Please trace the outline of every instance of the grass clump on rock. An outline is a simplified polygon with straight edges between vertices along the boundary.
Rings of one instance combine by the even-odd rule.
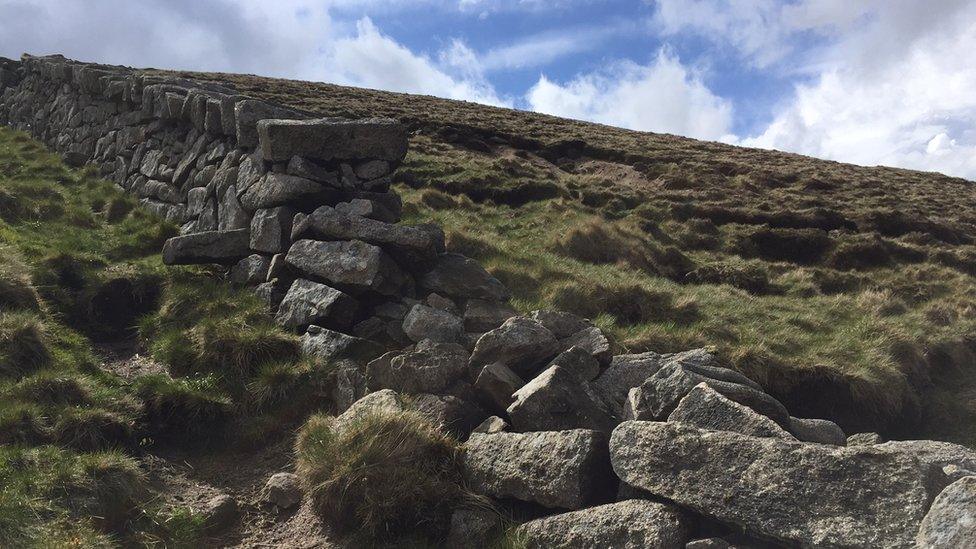
[[[377,411],[341,423],[334,418],[318,415],[311,418],[302,429],[297,440],[298,473],[318,515],[339,533],[354,533],[366,543],[391,540],[395,537],[418,535],[434,540],[445,533],[453,506],[461,495],[460,476],[457,462],[459,447],[456,441],[441,432],[418,414],[411,412],[385,412]]]

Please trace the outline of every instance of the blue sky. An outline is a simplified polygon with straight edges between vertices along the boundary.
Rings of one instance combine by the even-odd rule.
[[[18,56],[21,52],[60,53],[79,59],[142,66],[243,72],[427,94],[549,113],[638,129],[782,150],[868,165],[880,164],[938,171],[976,179],[976,29],[976,2],[969,0],[548,0],[164,0],[83,2],[78,0],[0,0],[0,56]]]

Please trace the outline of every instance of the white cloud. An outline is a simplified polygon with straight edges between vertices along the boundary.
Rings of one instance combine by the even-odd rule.
[[[478,70],[470,70],[460,57],[465,47],[458,41],[435,59],[413,52],[381,32],[367,17],[352,23],[336,19],[330,11],[337,3],[352,4],[347,0],[314,3],[303,0],[278,0],[273,3],[260,0],[148,0],[144,2],[109,0],[82,3],[69,0],[0,0],[0,55],[16,57],[25,51],[36,54],[61,53],[79,60],[174,69],[255,73],[262,75],[336,82],[381,89],[427,94],[492,104],[506,104]],[[398,3],[394,0],[369,0],[364,7]]]
[[[425,56],[416,54],[384,34],[367,18],[358,21],[356,35],[338,40],[332,43],[325,61],[331,80],[357,86],[414,93],[427,94],[494,105],[505,105],[509,103],[498,96],[493,88],[476,69],[474,54],[463,43],[456,41],[451,44],[450,48],[441,54],[439,63]]]
[[[562,85],[543,76],[527,93],[527,102],[532,110],[565,117],[594,121],[639,130],[671,133],[713,140],[729,138],[733,106],[727,101],[714,95],[703,82],[700,76],[681,64],[677,58],[662,50],[649,65],[640,65],[630,62],[617,62],[604,71],[581,75]]]

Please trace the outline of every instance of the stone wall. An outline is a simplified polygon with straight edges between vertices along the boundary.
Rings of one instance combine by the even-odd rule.
[[[330,358],[371,358],[389,348],[401,348],[432,334],[436,340],[472,346],[478,336],[514,314],[505,304],[509,292],[473,260],[445,252],[443,232],[434,225],[400,226],[401,200],[390,188],[391,176],[407,152],[406,128],[390,119],[345,120],[327,119],[239,95],[234,89],[194,80],[167,78],[123,67],[79,63],[60,56],[34,57],[25,55],[21,61],[0,61],[0,123],[27,131],[50,146],[73,165],[91,164],[151,210],[181,226],[181,236],[168,241],[162,253],[167,264],[217,263],[226,265],[234,282],[255,287],[281,324],[304,335],[307,348]]]

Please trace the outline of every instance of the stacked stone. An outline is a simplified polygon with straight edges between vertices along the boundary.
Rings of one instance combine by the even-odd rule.
[[[752,380],[723,366],[706,350],[612,356],[611,343],[591,321],[558,311],[536,311],[521,317],[508,305],[509,291],[474,260],[445,251],[443,231],[432,225],[400,226],[400,199],[390,189],[390,176],[406,153],[406,130],[394,121],[325,119],[240,96],[234,90],[199,81],[163,78],[122,68],[77,63],[61,57],[24,57],[21,62],[0,60],[0,123],[27,130],[77,165],[91,163],[152,210],[180,224],[182,235],[167,242],[162,255],[168,264],[211,263],[226,265],[232,281],[255,288],[281,326],[301,334],[304,352],[334,362],[338,423],[372,410],[416,410],[467,443],[462,465],[466,486],[518,514],[540,517],[520,525],[519,534],[528,547],[728,547],[733,545],[955,547],[973,545],[976,454],[962,446],[930,441],[884,442],[875,434],[847,435],[831,421],[797,418]],[[452,519],[450,547],[478,547],[503,525],[498,515],[480,509],[457,509]]]

